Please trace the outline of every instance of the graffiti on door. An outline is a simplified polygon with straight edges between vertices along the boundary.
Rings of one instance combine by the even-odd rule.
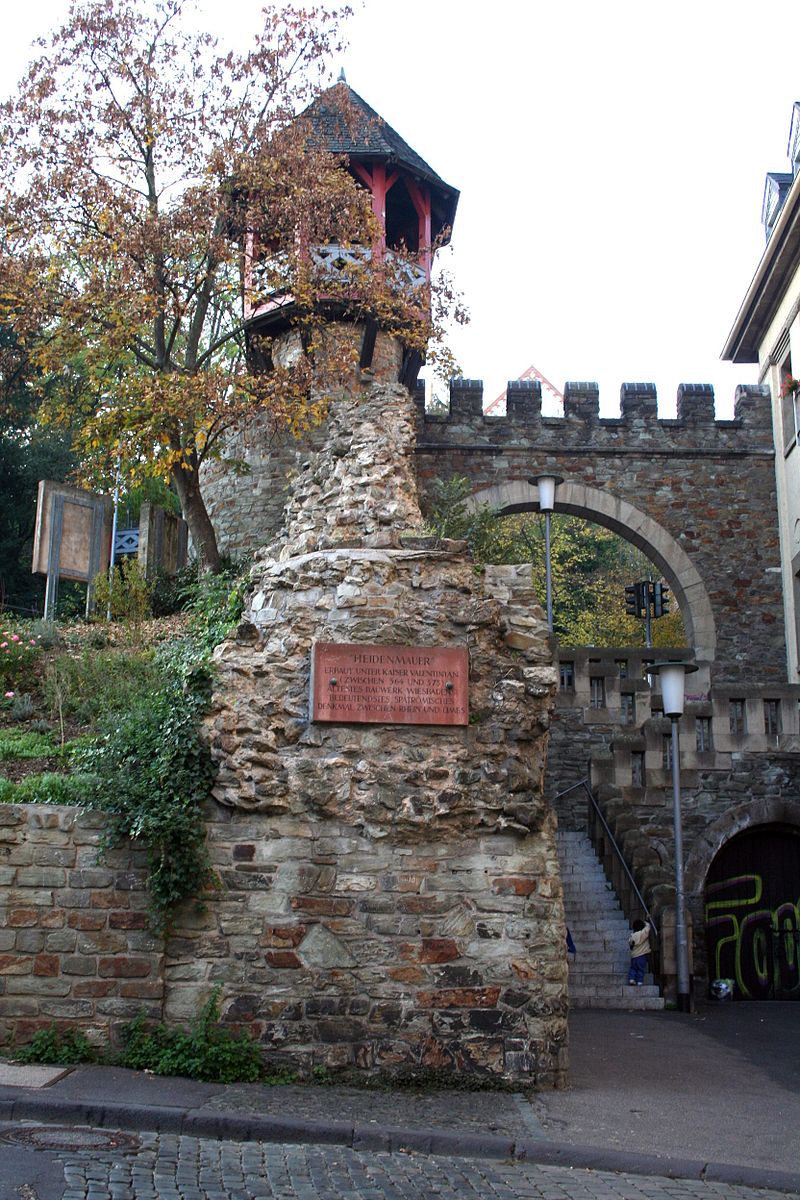
[[[707,880],[705,914],[709,953],[709,979],[726,978],[734,980],[734,996],[738,999],[800,999],[800,837],[779,830],[761,829],[739,836],[723,847],[713,864]]]

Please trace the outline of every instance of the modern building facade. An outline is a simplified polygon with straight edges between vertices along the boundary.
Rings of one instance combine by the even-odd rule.
[[[800,102],[794,102],[788,147],[791,171],[767,174],[762,212],[767,244],[722,352],[722,358],[737,363],[759,363],[759,382],[769,386],[772,408],[786,637],[788,682],[797,683],[800,678],[800,448],[797,441],[800,428],[800,389],[796,386],[800,368]]]

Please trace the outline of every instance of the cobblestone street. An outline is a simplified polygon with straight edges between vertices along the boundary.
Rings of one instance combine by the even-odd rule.
[[[410,1154],[360,1153],[341,1147],[240,1143],[171,1136],[144,1134],[139,1153],[84,1152],[62,1156],[67,1186],[62,1200],[267,1200],[274,1197],[286,1200],[425,1200],[430,1197],[454,1200],[475,1197],[484,1200],[728,1200],[789,1200],[787,1193],[713,1183],[461,1158],[443,1158]]]

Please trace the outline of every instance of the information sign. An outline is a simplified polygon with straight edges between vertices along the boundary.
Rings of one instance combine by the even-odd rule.
[[[312,654],[312,719],[319,722],[398,723],[437,725],[467,725],[469,720],[468,699],[469,656],[467,646],[441,647],[315,643]]]

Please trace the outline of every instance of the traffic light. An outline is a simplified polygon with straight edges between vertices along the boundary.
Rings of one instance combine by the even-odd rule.
[[[653,615],[658,618],[668,615],[670,604],[670,588],[665,584],[660,582],[656,582],[654,588],[654,596]]]
[[[639,594],[639,584],[626,585],[624,589],[625,593],[625,608],[626,614],[637,617],[640,615]]]

